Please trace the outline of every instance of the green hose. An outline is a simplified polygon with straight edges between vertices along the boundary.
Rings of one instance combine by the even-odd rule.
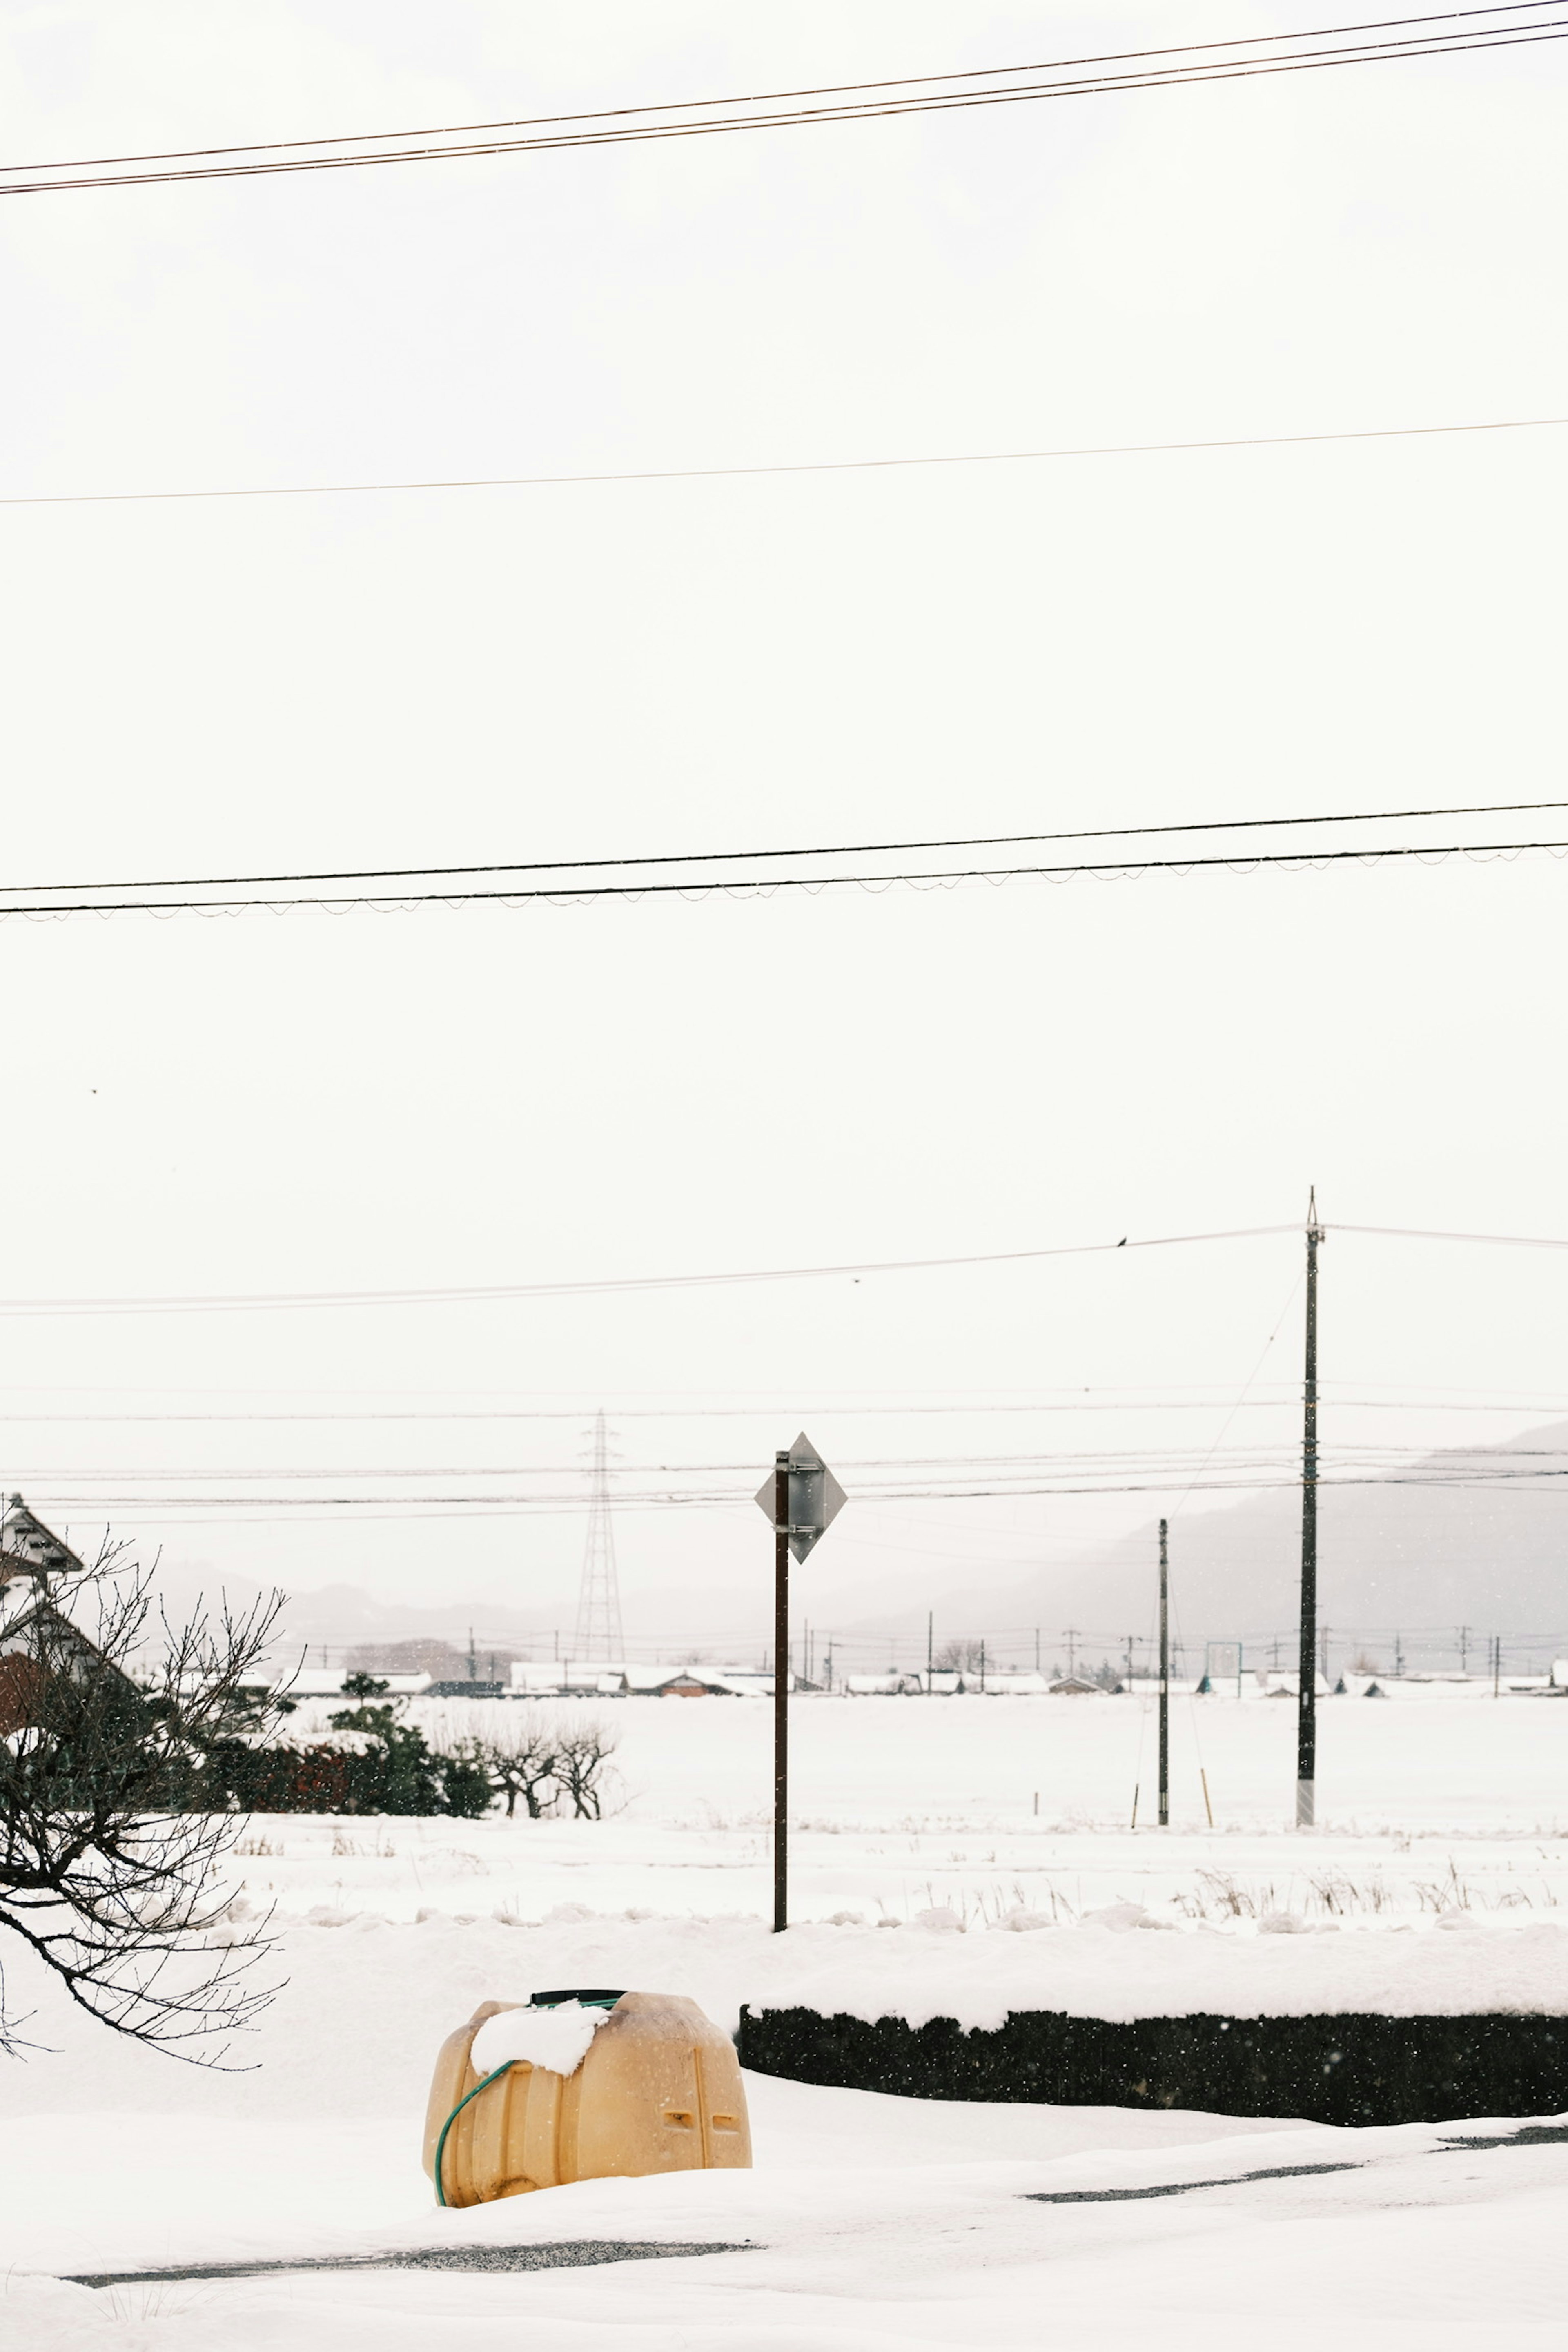
[[[434,2165],[435,2184],[438,2205],[445,2208],[447,2204],[443,2180],[443,2158],[447,2137],[458,2116],[469,2102],[519,2062],[510,2059],[487,2075],[458,2101],[443,2126],[437,2143]]]

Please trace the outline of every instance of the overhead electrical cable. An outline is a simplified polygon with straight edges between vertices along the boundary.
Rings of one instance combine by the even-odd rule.
[[[473,1493],[284,1496],[72,1492],[69,1474],[57,1474],[62,1482],[43,1498],[52,1509],[153,1508],[178,1513],[184,1508],[288,1513],[395,1507],[399,1517],[416,1517],[454,1508],[479,1516],[582,1515],[581,1491],[552,1495]],[[868,1504],[1172,1493],[1180,1481],[1167,1476],[1111,1483],[1009,1483],[986,1486],[868,1486],[858,1491],[857,1501]],[[1568,1496],[1568,1469],[1530,1469],[1495,1475],[1359,1473],[1322,1479],[1323,1487],[1493,1488],[1537,1480],[1552,1482],[1534,1491]],[[749,1509],[754,1497],[738,1486],[720,1493],[664,1489],[616,1494],[616,1509]],[[1300,1491],[1298,1475],[1208,1476],[1191,1491],[1241,1493]]]
[[[1115,1241],[897,1261],[860,1262],[710,1273],[592,1278],[577,1281],[395,1290],[0,1299],[0,1317],[47,1317],[107,1314],[176,1313],[484,1304],[525,1299],[572,1298],[803,1280],[847,1278],[961,1268],[1010,1265],[1061,1258],[1300,1234],[1301,1226],[1293,1223],[1152,1237],[1130,1235]],[[1320,1222],[1321,1232],[1556,1250],[1568,1249],[1568,1239],[1388,1229]],[[1163,1411],[1163,1404],[1133,1402],[1125,1410]],[[1561,1408],[1521,1404],[1518,1412],[1548,1412]],[[1461,1402],[1447,1409],[1468,1411],[1479,1409]]]
[[[458,865],[144,878],[132,881],[0,883],[0,897],[24,892],[108,892],[318,884],[348,881],[411,880],[547,873],[565,875],[612,869],[626,874],[665,867],[920,852],[1258,830],[1426,820],[1452,815],[1539,813],[1568,809],[1568,800],[1521,803],[1469,804],[1180,822],[982,836],[799,845],[762,848]]]
[[[1225,869],[1239,874],[1268,866],[1309,871],[1341,863],[1415,859],[1436,864],[1456,856],[1482,861],[1540,853],[1568,854],[1568,839],[1544,839],[1370,845],[1346,849],[1303,847],[1299,850],[1037,865],[911,870],[574,884],[452,890],[348,891],[321,896],[279,896],[275,891],[238,898],[47,899],[0,905],[0,917],[60,919],[93,915],[281,913],[310,909],[340,913],[361,908],[400,912],[418,906],[549,903],[569,907],[595,901],[658,898],[765,898],[786,891],[814,894],[851,887],[877,893],[896,887],[953,887],[984,881],[998,885],[1016,880],[1061,881],[1086,876],[1106,880],[1131,879],[1151,872]]]
[[[838,1465],[845,1474],[898,1471],[912,1475],[966,1471],[1000,1476],[1157,1469],[1177,1475],[1220,1461],[1230,1467],[1260,1466],[1289,1470],[1297,1451],[1287,1435],[1271,1442],[1205,1447],[1177,1444],[985,1454],[932,1449],[915,1455],[846,1458]],[[8,1465],[5,1475],[35,1483],[60,1477],[92,1486],[107,1480],[261,1483],[314,1481],[560,1478],[573,1476],[581,1465],[571,1462],[514,1462],[495,1465],[481,1463],[306,1465],[271,1463],[201,1467],[124,1464],[64,1471],[58,1467]],[[1433,1448],[1428,1441],[1340,1441],[1323,1452],[1331,1463],[1400,1468],[1462,1465],[1504,1467],[1539,1460],[1568,1463],[1568,1447],[1478,1443]],[[615,1480],[755,1475],[750,1460],[621,1463],[610,1471]]]
[[[460,478],[148,490],[0,495],[0,508],[345,496],[402,493],[624,485],[817,475],[1297,446],[1548,429],[1568,425],[1568,418],[1549,416],[1207,439],[763,464],[521,477]]]
[[[484,1303],[507,1299],[605,1295],[886,1274],[1019,1263],[1038,1259],[1195,1244],[1300,1232],[1297,1223],[1259,1228],[1157,1237],[1126,1237],[1118,1241],[957,1256],[688,1275],[611,1277],[577,1281],[424,1289],[70,1299],[0,1299],[0,1315],[18,1316],[134,1312],[174,1312]]]
[[[1568,1239],[1336,1224],[1333,1230],[1339,1233],[1385,1238],[1405,1238],[1485,1245],[1495,1245],[1523,1248],[1568,1249]]]
[[[5,1427],[103,1425],[260,1425],[490,1423],[582,1422],[581,1411],[496,1408],[462,1411],[306,1410],[252,1412],[4,1412]],[[957,1405],[811,1406],[806,1417],[818,1419],[935,1417],[963,1418],[991,1414],[1213,1412],[1215,1400],[1175,1398],[1148,1401]],[[1346,1410],[1415,1413],[1504,1414],[1510,1417],[1568,1414],[1568,1401],[1532,1404],[1472,1403],[1336,1396],[1327,1401]],[[721,1407],[655,1410],[620,1407],[615,1412],[615,1421],[646,1420],[772,1419],[763,1407]],[[1244,1396],[1234,1409],[1300,1415],[1299,1393],[1278,1398]]]
[[[186,161],[393,139],[422,139],[466,135],[550,124],[594,121],[708,106],[776,103],[812,97],[838,97],[880,89],[898,89],[957,81],[974,82],[1012,73],[1054,70],[1061,67],[1187,55],[1227,47],[1277,46],[1334,34],[1393,30],[1416,26],[1520,14],[1538,5],[1538,0],[1496,0],[1494,5],[1269,36],[1259,36],[1004,67],[892,78],[866,82],[805,87],[642,105],[548,117],[523,118],[379,132],[328,134],[316,138],[76,159],[61,163],[0,167],[16,171],[82,169],[139,162]]]
[[[1091,55],[1025,65],[866,82],[395,132],[374,132],[0,166],[0,194],[21,195],[85,189],[234,179],[658,142],[752,131],[891,120],[1012,104],[1180,88],[1348,66],[1441,58],[1557,40],[1568,34],[1568,18],[1552,14],[1552,0],[1503,0],[1503,5],[1267,36],[1255,35],[1157,49]],[[1392,40],[1355,37],[1392,32]]]

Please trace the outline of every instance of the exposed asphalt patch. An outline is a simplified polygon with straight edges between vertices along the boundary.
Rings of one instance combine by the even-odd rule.
[[[1443,2143],[1443,2150],[1460,2149],[1469,2150],[1511,2147],[1525,2147],[1568,2143],[1568,2125],[1527,2125],[1510,2133],[1481,2137],[1447,2137]]]
[[[199,2264],[134,2271],[68,2275],[68,2283],[97,2288],[130,2284],[210,2281],[283,2274],[406,2270],[502,2274],[605,2264],[627,2261],[685,2258],[728,2252],[755,2250],[750,2243],[578,2241],[532,2244],[455,2246],[393,2251],[349,2256],[325,2256]]]
[[[1178,2196],[1223,2186],[1245,2185],[1257,2181],[1340,2173],[1363,2168],[1354,2163],[1330,2162],[1274,2168],[1216,2179],[1162,2184],[1142,2187],[1026,2193],[1027,2200],[1056,2204],[1078,2204],[1105,2201],[1127,2201]]]

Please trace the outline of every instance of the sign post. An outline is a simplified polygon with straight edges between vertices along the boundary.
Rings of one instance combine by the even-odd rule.
[[[844,1490],[803,1433],[792,1447],[775,1454],[774,1468],[754,1498],[773,1525],[775,1591],[773,1658],[774,1770],[773,1775],[773,1932],[782,1932],[788,1925],[787,1816],[788,1794],[789,1601],[788,1583],[789,1558],[802,1562],[845,1504]]]

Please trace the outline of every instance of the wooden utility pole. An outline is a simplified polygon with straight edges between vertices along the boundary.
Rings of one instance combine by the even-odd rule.
[[[1313,1827],[1315,1819],[1315,1707],[1317,1661],[1317,1593],[1318,1378],[1318,1250],[1323,1236],[1317,1221],[1314,1187],[1310,1194],[1307,1232],[1306,1311],[1298,1723],[1298,1757],[1296,1824],[1299,1829]]]
[[[775,1551],[775,1615],[773,1654],[774,1747],[773,1932],[783,1932],[787,1926],[788,1696],[789,1693],[788,1538],[790,1452],[786,1449],[775,1454],[774,1503]]]
[[[1160,1826],[1169,1826],[1169,1703],[1170,1668],[1168,1591],[1168,1522],[1163,1517],[1159,1524],[1160,1553],[1159,1633],[1160,1651],[1160,1683],[1158,1728],[1158,1819]]]

